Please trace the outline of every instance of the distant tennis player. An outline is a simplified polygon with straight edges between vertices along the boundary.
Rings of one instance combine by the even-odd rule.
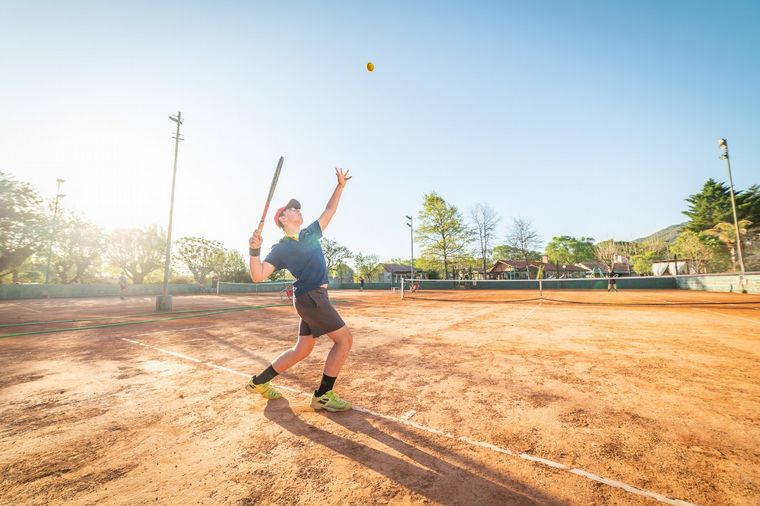
[[[321,382],[310,401],[313,409],[325,409],[332,412],[349,410],[352,406],[332,391],[337,377],[347,358],[352,345],[352,334],[329,300],[327,289],[328,278],[325,258],[320,245],[319,239],[335,214],[342,193],[350,176],[341,169],[336,169],[337,185],[322,215],[305,229],[300,228],[303,223],[300,203],[294,198],[275,212],[274,219],[277,226],[283,229],[285,236],[276,244],[262,263],[260,256],[262,237],[255,233],[250,239],[250,271],[253,282],[265,281],[273,272],[284,268],[289,270],[297,280],[294,284],[295,294],[294,306],[300,317],[299,336],[295,346],[279,355],[263,372],[252,377],[246,387],[249,392],[259,394],[268,399],[279,399],[283,395],[270,384],[271,380],[308,356],[314,348],[316,338],[326,333],[334,343],[327,357]]]
[[[120,292],[120,296],[121,300],[125,300],[127,292],[128,280],[126,275],[123,271],[118,281],[119,282]]]
[[[614,272],[610,272],[608,280],[608,292],[612,291],[617,292],[618,292],[618,290],[616,284],[616,276],[617,276]]]

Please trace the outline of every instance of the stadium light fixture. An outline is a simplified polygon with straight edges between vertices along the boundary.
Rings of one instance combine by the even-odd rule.
[[[736,210],[735,197],[732,179],[732,173],[728,146],[726,138],[720,138],[718,141],[718,145],[721,152],[720,159],[725,160],[726,159],[729,179],[729,185],[732,208],[737,244],[737,251],[739,260],[740,268],[739,285],[742,293],[747,293],[745,285],[745,271],[741,243],[741,239]]]
[[[414,263],[414,257],[413,248],[414,240],[413,233],[414,235],[413,222],[413,216],[406,215],[408,222],[405,224],[410,228],[411,260],[411,279],[414,279],[415,272]]]

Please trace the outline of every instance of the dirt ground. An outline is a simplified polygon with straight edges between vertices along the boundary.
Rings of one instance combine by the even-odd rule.
[[[285,399],[270,401],[244,393],[245,376],[259,372],[280,352],[294,344],[298,320],[293,309],[275,297],[177,296],[172,315],[151,315],[154,298],[8,301],[0,305],[0,504],[638,504],[683,501],[698,504],[759,504],[760,492],[760,296],[681,291],[632,291],[625,293],[544,294],[551,299],[596,304],[577,304],[540,300],[507,303],[504,294],[479,291],[476,299],[436,297],[403,300],[389,292],[336,291],[330,294],[354,335],[354,348],[335,389],[361,410],[331,414],[310,410],[308,395],[317,385],[331,341],[324,335],[310,357],[274,380],[287,389]]]

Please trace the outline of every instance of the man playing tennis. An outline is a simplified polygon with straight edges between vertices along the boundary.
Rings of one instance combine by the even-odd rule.
[[[330,302],[327,291],[328,278],[325,258],[320,245],[319,239],[335,214],[341,195],[350,176],[341,169],[335,169],[338,183],[322,215],[305,229],[300,228],[303,223],[299,202],[292,198],[286,206],[277,210],[274,216],[275,222],[286,234],[272,249],[263,262],[259,259],[262,238],[256,231],[250,239],[250,271],[253,282],[262,282],[274,272],[284,268],[288,269],[297,280],[294,284],[295,292],[294,306],[300,317],[299,336],[295,346],[279,355],[263,372],[251,378],[245,389],[252,393],[257,393],[268,399],[279,399],[283,395],[270,384],[271,380],[308,356],[314,348],[316,338],[326,333],[334,343],[327,357],[321,382],[310,401],[313,409],[325,409],[332,412],[349,410],[352,406],[333,391],[333,386],[352,346],[352,335],[342,319]]]
[[[616,279],[617,275],[613,272],[610,272],[608,280],[608,292],[609,292],[614,289],[614,292],[618,292],[618,290],[616,284]]]

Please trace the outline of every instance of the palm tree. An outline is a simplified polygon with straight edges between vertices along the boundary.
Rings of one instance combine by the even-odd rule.
[[[720,222],[710,229],[703,231],[705,235],[711,236],[716,238],[728,247],[731,255],[732,264],[736,271],[736,254],[737,250],[736,245],[737,241],[735,227],[733,224],[726,222]],[[746,236],[748,227],[753,223],[747,219],[743,219],[738,222],[739,234],[740,238]]]

